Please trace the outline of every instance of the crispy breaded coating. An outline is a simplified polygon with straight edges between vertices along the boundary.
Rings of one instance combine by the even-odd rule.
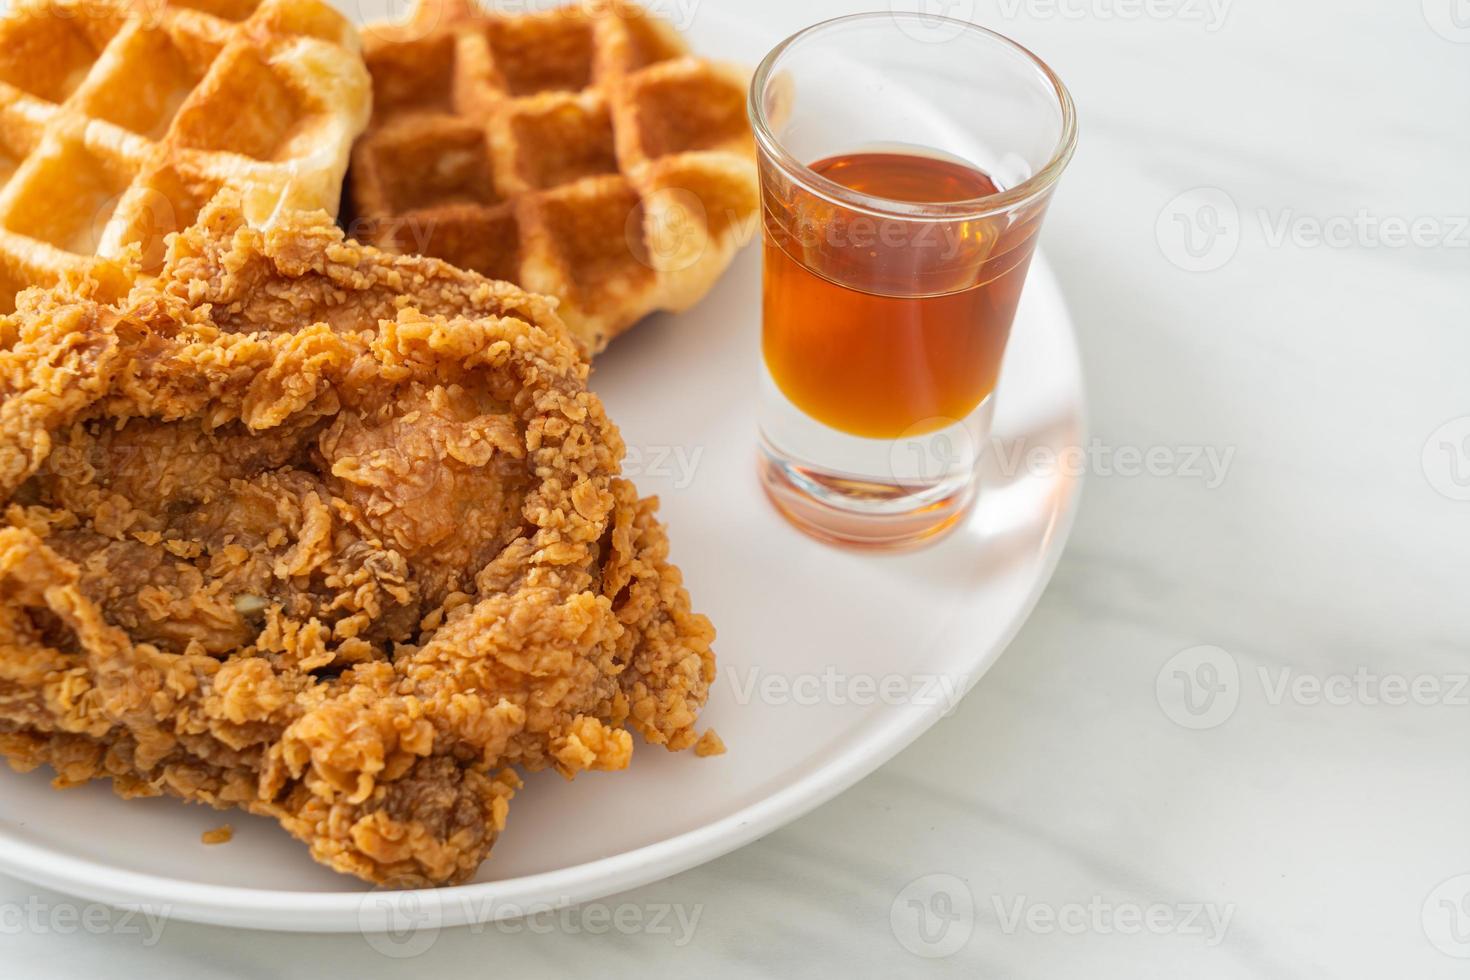
[[[710,623],[692,611],[652,502],[619,476],[623,442],[586,383],[587,367],[548,301],[429,259],[392,257],[345,240],[324,214],[276,216],[264,231],[248,224],[239,201],[224,195],[172,243],[163,272],[114,305],[95,300],[86,281],[23,294],[16,313],[0,319],[0,751],[19,769],[51,765],[61,786],[107,777],[123,796],[165,795],[276,818],[324,864],[370,881],[406,886],[461,882],[474,874],[503,828],[519,770],[618,770],[629,763],[633,731],[672,750],[688,749],[715,670]]]

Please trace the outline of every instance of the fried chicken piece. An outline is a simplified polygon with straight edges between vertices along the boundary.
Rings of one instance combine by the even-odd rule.
[[[503,828],[520,769],[615,770],[628,765],[634,731],[671,750],[690,749],[714,673],[713,628],[691,609],[654,508],[619,473],[623,442],[586,384],[587,366],[548,301],[429,259],[391,257],[346,241],[325,216],[277,215],[263,230],[248,223],[240,200],[224,195],[172,243],[164,271],[115,305],[98,301],[86,280],[23,295],[16,313],[0,319],[0,750],[17,769],[52,766],[59,787],[106,777],[123,796],[172,796],[275,818],[325,864],[369,881],[407,886],[461,882],[474,874]]]

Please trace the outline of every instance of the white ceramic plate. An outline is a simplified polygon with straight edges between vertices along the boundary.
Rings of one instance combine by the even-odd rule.
[[[1026,619],[1054,570],[1076,508],[1081,479],[1047,463],[1047,453],[1084,444],[1084,400],[1076,342],[1063,299],[1043,257],[1033,265],[998,394],[996,437],[1024,453],[1012,467],[991,466],[976,513],[938,546],[901,556],[870,556],[818,545],[786,525],[765,501],[755,478],[753,428],[759,364],[759,255],[749,248],[704,304],[680,318],[659,317],[621,340],[598,364],[594,382],[631,448],[628,469],[645,493],[660,494],[677,561],[696,603],[718,626],[720,678],[703,719],[727,740],[729,754],[709,760],[642,747],[627,773],[583,775],[570,784],[550,773],[535,774],[512,806],[509,827],[473,884],[434,891],[379,894],[310,862],[304,848],[271,822],[162,800],[123,802],[101,784],[57,794],[43,772],[20,776],[0,765],[0,870],[44,886],[112,904],[146,906],[184,920],[259,929],[375,932],[395,926],[454,926],[600,898],[678,873],[753,841],[827,801],[887,761],[937,721],[993,663]],[[755,36],[742,22],[705,5],[689,30],[701,50],[753,63],[780,38]],[[199,834],[229,819],[237,831],[228,846],[204,847]]]

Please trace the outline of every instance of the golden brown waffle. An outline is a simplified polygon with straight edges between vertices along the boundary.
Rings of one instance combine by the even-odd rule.
[[[141,248],[143,270],[153,272],[162,261],[165,235],[190,225],[204,204],[223,186],[271,190],[273,203],[336,213],[351,142],[367,123],[371,90],[355,29],[317,0],[23,0],[0,26],[0,310],[12,309],[16,292],[30,285],[51,285],[67,272],[115,269],[96,258],[117,256],[134,243]]]
[[[544,13],[500,14],[483,12],[470,0],[423,0],[407,23],[367,27],[364,51],[374,83],[374,119],[354,150],[351,183],[357,218],[351,230],[360,238],[399,253],[423,253],[560,299],[562,317],[593,353],[651,311],[685,309],[706,294],[750,233],[759,202],[743,71],[693,58],[675,30],[626,0],[590,0]]]

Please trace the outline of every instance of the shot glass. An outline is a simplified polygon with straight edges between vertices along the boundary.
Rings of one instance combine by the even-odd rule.
[[[798,527],[824,540],[875,547],[902,547],[935,538],[958,523],[976,502],[979,467],[989,446],[994,394],[1014,316],[1051,193],[1072,155],[1077,135],[1073,103],[1063,84],[1043,62],[1015,42],[973,24],[920,14],[874,13],[841,18],[806,29],[774,49],[754,75],[749,107],[758,147],[764,240],[763,375],[759,424],[761,479],[774,504]]]

